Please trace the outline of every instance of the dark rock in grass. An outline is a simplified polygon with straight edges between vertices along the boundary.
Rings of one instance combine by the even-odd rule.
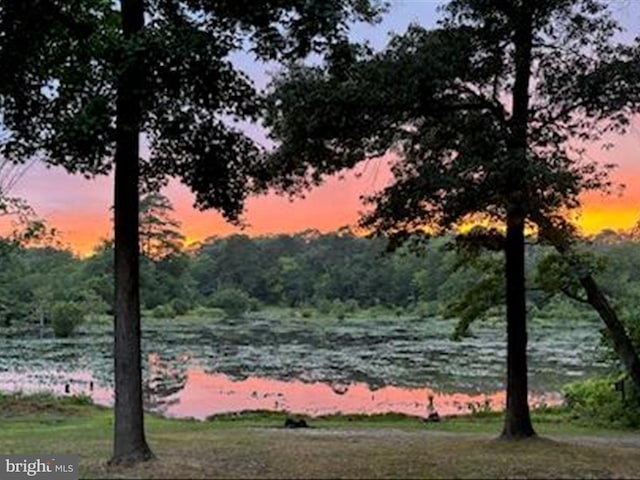
[[[284,427],[287,428],[308,428],[308,426],[307,422],[303,419],[297,419],[289,417],[288,416],[285,420]]]

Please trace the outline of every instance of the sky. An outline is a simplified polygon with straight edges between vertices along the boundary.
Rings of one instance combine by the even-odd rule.
[[[220,236],[242,232],[251,235],[299,232],[308,229],[317,229],[324,232],[355,224],[363,207],[360,197],[372,194],[383,187],[391,178],[384,159],[364,162],[353,171],[327,180],[325,184],[307,193],[304,198],[291,200],[272,194],[248,200],[244,218],[248,226],[243,230],[228,224],[215,211],[199,212],[192,207],[193,195],[184,187],[173,181],[163,192],[173,201],[176,219],[182,222],[182,230],[190,244],[215,235]],[[36,163],[26,173],[11,193],[26,199],[39,215],[60,232],[60,241],[78,254],[85,255],[103,238],[111,237],[110,211],[113,189],[112,176],[90,180],[67,174],[62,168],[48,168]],[[591,234],[604,228],[621,229],[631,228],[640,217],[640,119],[634,119],[630,133],[622,137],[612,137],[613,149],[605,151],[595,146],[588,150],[589,158],[604,163],[614,163],[619,166],[613,176],[614,180],[627,186],[622,193],[610,196],[593,193],[583,195],[583,205],[578,222],[584,233]],[[437,9],[439,2],[426,0],[402,0],[393,2],[390,10],[379,25],[355,25],[352,32],[353,38],[369,41],[375,49],[384,48],[390,32],[402,33],[412,21],[426,27],[434,26],[439,16]],[[632,38],[640,32],[640,3],[635,0],[611,0],[612,10],[627,30],[622,39]],[[264,87],[276,66],[254,62],[249,55],[236,55],[233,62],[249,74],[259,88]],[[265,133],[256,128],[248,128],[248,133],[258,141],[265,142]]]

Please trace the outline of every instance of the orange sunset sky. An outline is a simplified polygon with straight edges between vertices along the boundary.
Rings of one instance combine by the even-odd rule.
[[[342,226],[355,224],[362,209],[361,196],[371,194],[383,187],[389,180],[388,169],[382,160],[372,160],[362,164],[341,179],[334,178],[307,194],[306,198],[293,201],[272,195],[249,200],[244,218],[250,226],[243,232],[254,235],[301,231],[310,228],[326,231],[334,230]],[[59,168],[48,169],[37,164],[30,169],[10,194],[26,198],[40,216],[61,232],[61,240],[79,254],[87,254],[100,239],[110,236],[110,217],[109,208],[112,203],[112,177],[104,177],[92,180],[69,175]],[[588,150],[589,157],[600,162],[620,165],[613,178],[626,186],[622,194],[605,197],[597,193],[585,194],[579,223],[584,233],[594,233],[604,228],[629,229],[640,217],[640,118],[635,118],[630,132],[624,136],[609,139],[616,147],[606,152],[595,146]],[[383,48],[390,32],[403,32],[409,23],[416,22],[427,27],[436,25],[438,1],[406,0],[395,2],[381,24],[375,26],[357,25],[353,31],[354,38],[368,40],[374,48]],[[182,229],[189,244],[213,235],[225,235],[242,230],[227,224],[217,212],[199,212],[192,208],[192,196],[183,186],[173,183],[163,191],[175,203],[175,217],[182,222]],[[612,0],[613,12],[627,30],[623,39],[632,38],[640,32],[640,1]],[[247,72],[259,87],[265,86],[269,78],[267,72],[275,69],[271,66],[254,63],[250,57],[240,55],[233,60]],[[264,139],[264,133],[254,129],[250,134],[259,141]]]

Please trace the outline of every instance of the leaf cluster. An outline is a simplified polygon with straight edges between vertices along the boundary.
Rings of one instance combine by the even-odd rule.
[[[174,176],[194,191],[196,207],[219,209],[229,220],[238,221],[246,196],[257,190],[256,177],[265,182],[263,149],[237,125],[256,121],[262,104],[254,83],[232,61],[233,56],[242,52],[254,55],[258,61],[279,61],[327,51],[344,42],[348,23],[353,20],[374,21],[386,5],[370,0],[334,0],[327,2],[292,0],[247,1],[153,0],[145,3],[145,25],[139,34],[125,38],[122,32],[120,3],[113,0],[2,0],[0,6],[0,124],[3,128],[0,140],[0,155],[18,164],[37,157],[52,165],[62,165],[69,171],[90,177],[111,171],[115,144],[116,93],[123,73],[134,64],[138,73],[139,91],[133,92],[140,99],[143,111],[139,127],[148,145],[149,155],[142,160],[142,174],[154,189]]]
[[[393,183],[367,199],[373,210],[361,221],[364,229],[394,235],[425,231],[436,233],[473,221],[480,215],[491,221],[502,220],[511,204],[518,203],[526,215],[552,216],[580,206],[579,194],[586,190],[610,188],[609,165],[602,167],[587,157],[577,141],[596,142],[609,132],[626,130],[629,116],[638,109],[637,47],[615,45],[614,36],[619,30],[605,3],[594,0],[546,0],[542,2],[454,0],[444,9],[445,17],[438,28],[429,30],[413,25],[403,34],[394,36],[384,51],[376,53],[360,48],[348,70],[336,76],[328,66],[295,65],[273,80],[269,96],[267,122],[278,145],[271,158],[271,171],[289,172],[279,176],[283,190],[296,192],[367,159],[390,155]],[[528,22],[533,31],[530,103],[526,121],[526,162],[513,156],[513,144],[518,126],[512,114],[516,42],[523,22]]]

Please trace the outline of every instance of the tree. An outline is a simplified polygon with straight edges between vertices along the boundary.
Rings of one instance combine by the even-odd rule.
[[[278,145],[272,156],[272,168],[293,172],[282,177],[281,188],[295,192],[320,182],[323,176],[393,151],[399,159],[391,164],[395,182],[368,200],[375,207],[361,222],[369,230],[390,235],[395,244],[426,231],[436,234],[483,219],[502,225],[504,236],[499,245],[505,256],[504,276],[507,332],[507,401],[503,434],[506,439],[534,436],[528,407],[525,266],[525,225],[533,225],[532,214],[548,217],[576,207],[583,190],[606,188],[609,184],[605,171],[586,159],[572,141],[598,141],[605,132],[624,130],[630,110],[620,89],[621,73],[603,67],[617,61],[625,52],[611,45],[618,28],[604,3],[597,0],[499,0],[452,0],[445,8],[445,18],[438,29],[426,30],[413,24],[405,34],[393,37],[385,51],[375,54],[364,48],[351,48],[346,54],[343,68],[295,65],[275,79],[270,90],[268,124]]]
[[[84,320],[84,317],[86,313],[78,304],[71,302],[57,302],[52,305],[51,312],[51,322],[54,333],[56,337],[65,338],[70,336],[78,325],[79,326]]]
[[[177,177],[195,193],[196,207],[219,209],[229,221],[238,221],[247,195],[255,189],[257,176],[263,186],[271,176],[263,170],[261,148],[232,123],[257,119],[260,103],[255,88],[245,74],[234,67],[228,55],[250,43],[252,53],[262,60],[278,60],[329,50],[342,43],[349,19],[373,20],[379,7],[365,0],[340,0],[328,3],[293,0],[214,2],[163,0],[63,0],[0,1],[0,80],[1,116],[5,131],[0,146],[0,155],[18,163],[36,157],[89,177],[114,171],[115,339],[115,397],[114,463],[132,463],[152,457],[144,435],[141,385],[138,218],[140,185],[144,179],[151,188]],[[149,158],[140,160],[140,133],[149,143]]]
[[[594,267],[576,250],[575,239],[576,235],[572,232],[571,226],[560,218],[552,219],[536,215],[535,220],[540,229],[542,238],[554,247],[561,257],[555,260],[553,267],[555,271],[547,275],[547,279],[551,284],[546,288],[556,288],[570,297],[591,305],[602,319],[609,333],[615,351],[636,387],[640,390],[640,358],[633,342],[614,308],[594,277],[593,273]],[[578,292],[578,286],[582,288],[586,296],[582,298]]]
[[[173,210],[173,206],[170,200],[165,196],[157,192],[152,192],[142,197],[140,204],[140,229],[139,234],[141,246],[141,253],[146,257],[155,260],[160,260],[178,252],[182,250],[185,238],[180,232],[180,223],[171,217]]]
[[[214,307],[222,309],[227,317],[234,319],[241,317],[250,310],[253,303],[252,298],[245,292],[239,289],[233,288],[222,288],[214,293],[210,298],[208,304]]]
[[[10,224],[12,228],[4,238],[0,238],[0,253],[9,246],[36,242],[45,243],[52,243],[56,234],[56,230],[47,227],[46,222],[38,217],[34,209],[23,199],[10,194],[32,164],[24,165],[16,164],[0,156],[0,220]]]

